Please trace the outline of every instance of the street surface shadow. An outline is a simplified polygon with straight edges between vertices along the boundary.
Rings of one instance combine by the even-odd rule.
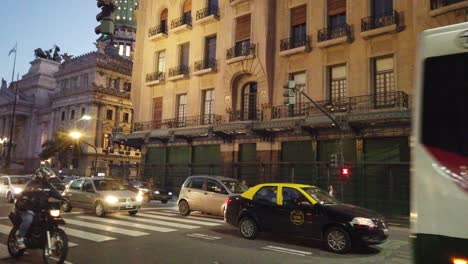
[[[332,253],[327,250],[323,242],[317,240],[301,237],[293,236],[289,236],[284,234],[264,233],[260,233],[256,239],[256,240],[265,241],[275,243],[282,243],[297,246],[310,248],[314,250],[318,250],[320,252],[314,251],[315,255],[325,256],[339,258],[344,256],[349,257],[370,257],[379,254],[381,251],[381,249],[373,246],[359,246],[352,249],[351,251],[344,255]],[[230,226],[224,226],[220,227],[209,228],[210,230],[217,233],[221,235],[234,236],[242,238],[240,234],[238,229]]]

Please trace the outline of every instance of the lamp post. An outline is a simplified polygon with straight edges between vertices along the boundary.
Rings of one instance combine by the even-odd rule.
[[[69,133],[69,136],[73,139],[77,140],[78,146],[80,142],[82,142],[89,146],[93,148],[95,152],[95,159],[93,169],[93,175],[94,173],[97,177],[97,156],[98,158],[97,148],[93,145],[85,141],[80,141],[80,138],[84,135],[80,132],[75,130]]]

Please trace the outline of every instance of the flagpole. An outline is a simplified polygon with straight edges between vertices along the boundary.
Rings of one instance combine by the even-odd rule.
[[[11,83],[13,83],[14,79],[15,67],[16,63],[17,49],[17,44],[16,42],[15,49],[15,53],[14,62],[12,75],[12,79]]]
[[[4,168],[7,169],[9,168],[11,160],[11,150],[13,146],[13,139],[16,115],[16,109],[18,93],[18,86],[19,78],[19,74],[18,72],[17,79],[15,86],[15,94],[13,106],[12,121],[11,119],[10,130],[9,140],[7,154],[5,161]]]

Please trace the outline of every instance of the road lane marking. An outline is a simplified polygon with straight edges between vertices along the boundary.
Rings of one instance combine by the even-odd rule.
[[[211,236],[203,234],[195,233],[191,234],[187,234],[187,236],[192,237],[204,239],[211,240],[216,240],[221,239],[221,237]]]
[[[12,226],[0,225],[0,233],[2,233],[8,235],[9,235],[10,232],[12,228]],[[68,246],[71,247],[75,247],[79,245],[77,244],[72,242],[68,242]]]
[[[274,246],[265,246],[267,247],[263,247],[262,249],[275,251],[278,252],[286,253],[303,256],[310,255],[312,255],[312,253],[310,252],[303,251],[286,248]]]
[[[201,216],[185,216],[184,219],[186,218],[190,219],[208,221],[206,222],[211,222],[224,224],[226,222],[223,220],[219,219],[209,218]],[[179,214],[177,213],[156,212],[155,212],[145,212],[149,214],[168,216],[179,216]]]
[[[139,216],[142,216],[150,218],[159,219],[164,220],[181,222],[190,224],[194,224],[208,226],[216,226],[221,225],[218,223],[211,223],[202,221],[185,219],[181,218],[170,217],[164,216],[160,216],[152,214],[148,214],[140,213]]]
[[[0,217],[0,220],[4,220],[9,218],[8,217]]]
[[[110,232],[122,234],[135,237],[146,235],[150,235],[147,233],[139,231],[134,231],[126,229],[111,226],[81,221],[78,220],[66,219],[66,223],[69,224],[86,227],[88,228],[97,229],[101,231],[105,231]]]
[[[107,219],[89,216],[79,216],[78,218],[86,219],[96,221],[119,225],[132,227],[137,228],[144,229],[161,232],[170,232],[177,231],[176,229],[172,229],[168,228],[154,226],[136,223],[129,222],[116,220],[111,219]]]
[[[200,228],[200,226],[196,226],[183,224],[170,222],[155,220],[132,216],[128,216],[116,215],[112,217],[114,217],[129,220],[155,224],[159,225],[163,225],[172,227],[176,227],[186,229],[193,229]]]
[[[116,238],[107,236],[100,235],[89,232],[73,229],[72,228],[64,227],[63,229],[67,235],[84,239],[89,240],[96,242],[102,242],[112,240],[116,240]]]

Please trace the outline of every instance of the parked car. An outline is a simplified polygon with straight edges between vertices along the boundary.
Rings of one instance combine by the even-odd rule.
[[[143,197],[127,189],[119,180],[110,178],[94,177],[96,178],[82,178],[72,181],[63,194],[66,200],[62,206],[63,211],[70,212],[74,206],[75,207],[94,210],[95,214],[100,217],[104,217],[107,213],[125,211],[131,215],[135,215],[141,207]]]
[[[179,213],[184,216],[189,215],[191,211],[198,211],[214,215],[223,216],[226,205],[226,200],[229,195],[241,194],[249,188],[247,187],[235,179],[218,176],[189,176],[182,186],[177,203],[179,208]]]
[[[145,202],[149,202],[151,200],[158,200],[165,204],[171,199],[172,199],[173,193],[164,188],[160,188],[157,186],[152,186],[149,184],[142,181],[137,180],[133,180],[128,183],[133,187],[139,190],[139,191],[143,196],[143,198]]]
[[[49,179],[49,183],[56,188],[60,192],[65,190],[66,184],[65,182],[58,177],[52,177]]]
[[[362,244],[370,245],[384,243],[388,236],[387,224],[383,216],[370,210],[353,205],[341,203],[328,195],[328,193],[314,186],[298,184],[260,184],[250,189],[241,195],[231,196],[227,199],[227,206],[225,214],[225,221],[230,224],[239,227],[240,234],[246,239],[254,239],[260,231],[284,233],[289,235],[306,237],[323,241],[329,250],[336,253],[346,253],[353,245]]]
[[[31,180],[31,176],[19,175],[10,175],[8,176],[1,176],[0,179],[0,195],[1,195],[6,198],[7,202],[9,203],[13,203],[15,198],[22,192],[27,182]]]

